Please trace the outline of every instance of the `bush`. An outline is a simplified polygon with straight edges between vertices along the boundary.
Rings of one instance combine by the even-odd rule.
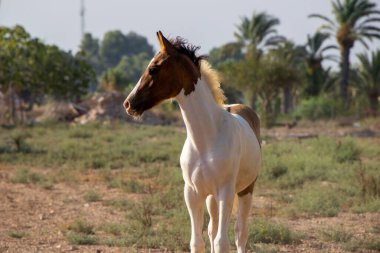
[[[329,227],[325,230],[321,231],[321,235],[322,239],[329,241],[336,242],[342,242],[344,243],[349,242],[352,237],[352,234],[347,231],[341,226],[339,227]]]
[[[295,243],[299,240],[295,234],[286,226],[282,224],[270,221],[266,219],[255,219],[249,228],[248,248],[253,249],[254,246],[253,243],[262,243],[285,244],[290,244]]]
[[[102,198],[100,194],[94,191],[90,190],[91,191],[88,191],[84,194],[83,198],[88,202],[96,202],[101,200]]]
[[[345,138],[339,143],[338,144],[335,151],[335,158],[337,162],[341,163],[346,162],[350,162],[360,160],[361,149],[359,148],[353,139],[349,138]]]
[[[293,207],[292,207],[295,212],[302,212],[313,215],[328,217],[332,217],[337,215],[341,209],[341,204],[343,201],[343,196],[341,196],[340,192],[330,187],[323,186],[315,186],[305,189],[303,189],[301,193],[296,194],[293,203],[292,202]]]
[[[297,108],[295,115],[296,118],[309,119],[307,120],[326,119],[333,118],[335,115],[335,111],[336,113],[337,106],[336,102],[332,99],[324,97],[313,97],[308,99],[301,101],[300,105]]]

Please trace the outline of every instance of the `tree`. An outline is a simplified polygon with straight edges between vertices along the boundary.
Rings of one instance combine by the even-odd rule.
[[[376,50],[378,51],[372,53],[370,57],[363,53],[358,55],[358,57],[360,64],[358,74],[359,80],[358,84],[360,89],[364,91],[368,98],[370,105],[371,110],[376,114],[379,108],[380,86],[380,50]]]
[[[294,83],[299,81],[299,71],[292,66],[292,65],[276,52],[271,51],[264,55],[259,56],[259,52],[255,50],[250,50],[242,60],[230,65],[228,72],[225,72],[226,81],[236,86],[246,90],[251,94],[257,94],[261,101],[263,115],[264,125],[270,125],[273,121],[275,116],[274,103],[275,98],[277,98],[281,90],[289,84]]]
[[[273,60],[278,62],[288,69],[290,75],[286,78],[282,77],[284,82],[281,84],[281,88],[283,91],[283,100],[282,113],[288,113],[293,111],[293,95],[296,90],[301,82],[301,77],[300,73],[304,72],[304,64],[303,64],[306,54],[304,46],[299,46],[288,40],[284,40],[284,41],[278,44],[278,46],[270,50],[267,57],[271,57]],[[292,78],[288,77],[292,76]]]
[[[230,42],[220,47],[212,49],[209,54],[209,58],[208,58],[211,64],[217,69],[225,63],[229,61],[236,61],[242,59],[243,57],[242,50],[241,52],[242,47],[241,43],[237,42]]]
[[[348,107],[348,89],[349,81],[350,59],[349,60],[351,49],[353,48],[356,41],[361,42],[367,49],[368,47],[367,40],[371,41],[373,38],[380,39],[380,28],[375,24],[380,22],[380,11],[376,9],[376,3],[371,2],[368,0],[344,0],[343,2],[340,0],[336,0],[332,2],[333,15],[335,19],[334,21],[325,16],[318,14],[309,15],[309,17],[321,19],[326,22],[321,28],[321,29],[334,36],[340,48],[341,57],[340,58],[341,76],[340,85],[340,93],[343,103],[346,108]]]
[[[130,85],[134,85],[139,79],[144,70],[148,64],[150,59],[146,53],[140,53],[140,54],[129,56],[123,56],[119,63],[115,68],[111,68],[106,71],[102,76],[100,81],[100,85],[102,89],[107,90],[117,90],[122,91]]]
[[[37,39],[31,38],[22,26],[15,26],[14,28],[0,27],[0,68],[0,78],[1,90],[10,96],[11,105],[10,106],[12,123],[17,123],[16,107],[16,100],[20,101],[23,98],[27,98],[31,109],[36,97],[46,95],[50,95],[56,98],[67,99],[74,99],[86,93],[88,84],[94,77],[92,68],[84,61],[74,56],[69,52],[62,51],[58,47],[54,46],[46,45]],[[22,111],[21,102],[18,107]]]
[[[304,91],[307,96],[317,96],[322,90],[326,80],[326,72],[323,68],[322,63],[325,60],[335,60],[335,56],[328,54],[324,54],[328,51],[333,49],[337,49],[337,46],[333,45],[329,45],[323,46],[330,36],[331,35],[319,32],[316,32],[313,36],[307,35],[307,42],[305,46],[306,54],[305,58],[306,68],[306,75],[307,85]]]
[[[120,61],[123,56],[129,56],[134,55],[145,52],[149,57],[153,57],[153,47],[148,43],[146,38],[135,33],[131,32],[125,36],[121,31],[117,30],[115,31],[110,31],[105,34],[100,46],[99,54],[104,64],[104,69],[115,67]]]
[[[264,12],[258,13],[253,13],[252,18],[242,17],[241,24],[237,26],[238,31],[234,33],[234,34],[238,41],[243,45],[247,47],[251,46],[256,48],[260,48],[265,47],[271,45],[277,44],[278,42],[283,40],[283,36],[278,36],[276,28],[280,23],[279,19],[276,18]]]
[[[93,37],[90,33],[86,33],[82,39],[80,46],[80,52],[78,53],[80,57],[84,60],[85,60],[92,66],[95,71],[97,75],[100,75],[103,70],[102,61],[101,63],[99,52],[99,48],[100,48],[98,39]]]

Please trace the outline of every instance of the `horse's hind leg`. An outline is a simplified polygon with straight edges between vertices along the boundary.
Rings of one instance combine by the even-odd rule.
[[[240,253],[244,253],[248,237],[248,219],[250,212],[252,200],[252,193],[247,193],[246,195],[238,197],[238,210],[237,219],[235,223],[235,241],[237,248],[237,252]]]
[[[211,251],[211,253],[215,253],[214,244],[214,240],[216,236],[216,234],[218,230],[218,206],[215,198],[211,195],[209,195],[206,200],[207,209],[210,217],[210,220],[208,226],[208,233],[210,241]]]
[[[189,213],[191,221],[191,239],[190,243],[191,253],[203,253],[205,249],[205,245],[202,236],[202,230],[204,219],[204,204],[205,198],[200,196],[195,192],[192,188],[185,184],[184,192],[185,200]]]
[[[237,248],[237,252],[240,253],[244,253],[245,251],[247,241],[248,237],[248,218],[250,213],[252,201],[252,194],[254,183],[251,185],[246,189],[242,192],[238,193],[238,209],[237,218],[235,224],[235,241]]]

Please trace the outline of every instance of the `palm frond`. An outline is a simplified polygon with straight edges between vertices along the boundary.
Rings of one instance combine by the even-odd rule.
[[[332,20],[325,16],[318,14],[311,14],[307,17],[312,18],[318,18],[323,20],[330,24],[332,27],[336,27],[335,23]]]
[[[338,46],[334,45],[330,45],[325,47],[321,50],[321,54],[322,53],[326,51],[334,49],[334,50],[338,50],[340,48]]]
[[[360,42],[368,51],[369,47],[369,46],[365,40],[366,39],[362,37],[358,37],[357,39],[359,43]]]

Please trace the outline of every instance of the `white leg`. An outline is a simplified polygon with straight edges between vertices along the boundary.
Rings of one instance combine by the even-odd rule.
[[[230,217],[232,211],[234,196],[234,187],[226,186],[218,193],[217,201],[219,206],[219,214],[218,231],[216,237],[214,241],[214,248],[216,253],[224,253],[229,252],[228,228]]]
[[[204,212],[203,214],[204,206],[204,199],[195,192],[194,192],[192,188],[185,184],[184,192],[185,200],[189,213],[191,221],[191,239],[190,243],[191,253],[203,253],[205,249],[205,245],[202,236],[202,230],[204,218]]]
[[[217,203],[215,199],[212,195],[209,195],[206,200],[207,209],[210,217],[210,220],[208,226],[208,233],[210,242],[211,252],[211,253],[215,253],[214,244],[214,239],[215,239],[218,228],[218,208]]]
[[[252,199],[252,195],[251,193],[247,193],[247,194],[238,197],[238,208],[237,219],[235,225],[235,241],[237,248],[237,252],[240,253],[244,253],[248,237],[248,228],[247,223],[251,208]]]

